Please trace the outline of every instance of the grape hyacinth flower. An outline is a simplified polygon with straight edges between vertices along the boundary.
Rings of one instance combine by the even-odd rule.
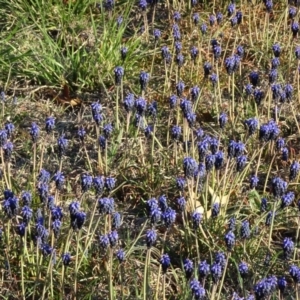
[[[160,263],[162,267],[163,274],[166,274],[167,270],[170,266],[171,261],[169,255],[166,253],[162,255],[160,259]]]
[[[197,230],[199,228],[201,220],[202,220],[202,214],[199,212],[195,211],[194,213],[193,211],[192,218],[192,222],[194,230]]]
[[[238,24],[238,21],[237,16],[233,16],[230,20],[232,28],[233,27]]]
[[[215,155],[215,161],[214,165],[216,170],[220,170],[223,164],[224,158],[224,153],[222,151],[218,151]]]
[[[246,126],[248,130],[248,132],[250,136],[254,134],[258,127],[258,120],[255,118],[251,118],[246,120],[245,119],[244,123]]]
[[[277,286],[277,278],[274,276],[269,276],[271,277],[264,278],[254,285],[254,290],[256,298],[257,299],[261,299],[261,300],[268,296],[272,294],[275,290]]]
[[[154,117],[154,119],[157,115],[157,112],[158,106],[156,101],[154,101],[148,105],[148,110],[147,108],[148,115]]]
[[[124,262],[125,258],[125,256],[126,256],[124,251],[123,249],[119,249],[116,253],[116,256],[119,262],[120,263]]]
[[[247,275],[249,271],[248,265],[244,262],[241,262],[238,267],[239,271],[240,274],[242,278],[245,278]]]
[[[259,84],[259,73],[256,71],[252,71],[249,76],[250,83],[255,87]]]
[[[282,149],[285,145],[285,140],[281,137],[279,137],[276,141],[276,148],[278,151]]]
[[[180,126],[175,125],[175,126],[172,127],[171,132],[172,139],[177,140],[179,140],[182,133],[182,130]]]
[[[119,29],[122,24],[123,22],[123,17],[120,15],[119,15],[116,20],[117,26]]]
[[[215,262],[221,265],[221,266],[223,270],[226,264],[226,256],[224,252],[220,251],[218,252],[216,252],[215,255]]]
[[[266,212],[267,208],[267,205],[268,203],[266,198],[262,198],[261,200],[261,204],[260,211],[262,212]]]
[[[251,231],[250,230],[250,225],[248,220],[244,220],[242,223],[240,230],[240,233],[241,239],[248,239],[250,236]]]
[[[99,177],[94,177],[93,180],[93,185],[95,189],[97,194],[101,194],[103,192],[105,185],[105,180],[103,176],[97,176]]]
[[[269,82],[270,84],[276,82],[276,81],[278,77],[278,73],[277,69],[271,69],[270,73],[269,74]]]
[[[24,237],[25,236],[25,232],[27,225],[26,223],[21,223],[17,225],[16,228],[16,232],[20,237]],[[0,238],[0,242],[2,237],[2,235]]]
[[[141,71],[139,78],[140,82],[140,86],[142,91],[145,91],[150,78],[149,73],[145,72],[146,71]]]
[[[51,225],[51,228],[54,234],[54,237],[57,238],[59,237],[61,227],[62,223],[59,219],[57,219],[53,221]]]
[[[284,276],[280,276],[282,277],[278,277],[277,280],[277,286],[281,293],[283,294],[285,289],[287,286],[287,282]]]
[[[296,179],[299,173],[300,168],[300,164],[296,161],[293,161],[293,162],[290,167],[289,180],[291,181]]]
[[[47,183],[41,182],[40,184],[39,182],[38,188],[38,192],[40,199],[42,203],[46,201],[48,194],[49,191],[49,187]]]
[[[189,157],[185,157],[183,160],[183,165],[184,173],[186,177],[193,177],[198,168],[198,164],[197,163],[193,158]]]
[[[176,58],[175,60],[178,66],[178,68],[181,68],[183,66],[184,62],[184,57],[180,52],[176,57]]]
[[[283,242],[282,246],[284,255],[284,259],[286,259],[286,260],[290,258],[294,250],[294,242],[290,239],[292,238],[289,238],[285,237],[283,241]]]
[[[108,11],[112,11],[115,3],[114,4],[114,0],[105,0],[103,4],[104,8]]]
[[[17,208],[18,210],[19,204],[19,199],[13,195],[10,197],[5,198],[5,199],[2,205],[3,210],[5,214],[8,218],[12,218],[16,213]]]
[[[172,28],[173,33],[173,37],[175,41],[177,41],[181,39],[181,35],[180,30],[178,24],[174,24]]]
[[[198,300],[205,299],[205,290],[198,280],[194,278],[190,282],[190,288],[192,292],[193,298],[193,299]]]
[[[244,87],[246,95],[249,96],[251,96],[253,94],[254,90],[253,89],[253,85],[250,83],[248,84]]]
[[[108,214],[112,214],[114,210],[114,199],[112,198],[99,198],[98,201],[98,205],[99,213],[106,215]]]
[[[216,218],[219,214],[220,212],[220,204],[219,202],[215,202],[213,205],[212,210],[212,217]]]
[[[178,190],[183,191],[186,184],[186,180],[182,177],[178,177],[177,179],[176,177],[176,185],[177,189],[180,189]]]
[[[279,198],[282,196],[283,196],[286,191],[288,184],[284,180],[279,177],[274,177],[272,180],[271,184],[272,190],[274,197]]]
[[[115,79],[115,84],[117,85],[121,85],[121,82],[124,75],[124,68],[120,66],[118,66],[114,69]]]
[[[190,279],[193,274],[194,270],[194,266],[192,261],[189,259],[185,259],[183,263],[183,265],[185,273],[187,279]]]
[[[66,252],[67,253],[63,253],[61,257],[62,259],[63,265],[65,266],[69,266],[69,265],[71,261],[71,257],[70,253]]]
[[[7,141],[3,146],[4,160],[6,161],[10,161],[13,150],[13,143],[9,141]]]
[[[139,7],[142,11],[146,11],[147,7],[147,1],[145,0],[140,0],[139,3]]]
[[[151,225],[155,225],[155,224],[159,223],[162,217],[162,213],[159,207],[155,207],[157,208],[153,208],[150,213],[149,218],[150,216],[150,221]]]
[[[279,57],[274,57],[273,59],[272,57],[271,64],[271,68],[273,69],[277,69],[280,64],[280,60]]]
[[[21,215],[23,219],[24,224],[26,224],[27,225],[31,219],[33,214],[33,210],[28,206],[24,205],[21,211]]]
[[[228,75],[232,75],[237,69],[238,65],[239,67],[240,58],[236,55],[234,55],[226,58],[224,64],[225,62],[225,67],[228,74]]]
[[[112,222],[111,220],[112,225],[112,229],[119,229],[121,225],[121,217],[120,213],[116,212],[114,212],[112,216]]]
[[[4,128],[5,128],[7,134],[7,138],[10,138],[12,134],[13,130],[14,132],[15,126],[12,124],[14,123],[8,122],[6,123]]]
[[[102,113],[101,115],[102,109],[102,107],[100,103],[98,102],[93,102],[91,105],[93,119],[98,126],[102,121],[103,119]]]
[[[241,24],[243,16],[242,12],[240,10],[236,12],[236,16],[235,16],[237,20],[237,24]]]
[[[161,49],[161,55],[164,60],[168,63],[171,57],[171,54],[169,48],[167,46],[163,46]]]
[[[293,92],[293,86],[290,84],[286,84],[284,87],[285,94],[287,99],[290,100],[292,98]]]
[[[160,40],[161,35],[161,31],[160,30],[155,28],[153,31],[153,35],[156,43],[157,41],[158,43],[159,38]]]
[[[219,263],[215,262],[211,265],[211,266],[210,270],[211,274],[214,284],[215,284],[221,279],[222,275],[222,267]]]
[[[34,122],[33,122],[30,129],[30,133],[33,143],[36,143],[39,135],[40,130],[36,123]],[[6,138],[4,138],[4,134],[1,134],[2,132],[0,134],[0,146],[3,146],[5,143],[7,138],[7,134],[4,130]]]
[[[228,119],[227,114],[224,112],[222,112],[219,117],[219,125],[222,130],[224,128],[226,123],[227,123]]]
[[[210,273],[210,266],[206,261],[206,260],[202,261],[201,261],[198,266],[198,275],[200,279],[205,279]]]
[[[146,109],[147,105],[147,103],[145,99],[141,97],[137,98],[135,102],[135,106],[137,111],[140,115],[143,115]]]
[[[199,14],[198,13],[194,13],[192,18],[193,20],[194,25],[198,25],[198,24],[200,20]]]
[[[158,209],[159,207],[158,202],[156,198],[152,198],[150,199],[146,202],[147,212],[149,217],[151,213],[154,209]]]
[[[146,243],[148,248],[151,248],[155,243],[157,238],[157,234],[155,230],[153,229],[149,229],[146,234]]]
[[[185,86],[185,85],[183,81],[179,81],[176,85],[176,89],[178,97],[181,97],[183,93]]]
[[[272,47],[273,53],[275,57],[279,57],[281,53],[281,48],[279,44],[277,43],[275,43]]]
[[[127,57],[128,49],[128,48],[123,46],[122,48],[121,46],[120,52],[122,60],[125,61],[126,57]]]
[[[53,249],[49,244],[43,243],[40,245],[40,249],[42,253],[44,256],[48,256],[48,255],[52,254],[53,250]]]
[[[134,94],[130,93],[126,95],[124,99],[123,105],[127,113],[131,112],[134,108],[135,104],[134,98]]]
[[[113,190],[115,187],[116,183],[116,179],[112,177],[106,177],[105,180],[105,188],[109,191]]]
[[[296,59],[300,60],[300,46],[296,46],[295,51],[295,53]]]
[[[223,14],[220,12],[219,11],[216,15],[216,19],[219,26],[223,20]]]
[[[195,102],[198,98],[200,94],[200,88],[197,86],[195,86],[191,88],[190,92],[192,101]]]
[[[82,211],[78,211],[72,216],[71,217],[71,225],[74,231],[75,230],[80,230],[82,227],[86,219],[86,213]]]
[[[52,206],[51,209],[51,218],[53,221],[59,219],[57,220],[62,220],[63,216],[64,216],[62,208],[59,206]]]
[[[291,30],[293,34],[294,39],[296,37],[298,32],[299,32],[299,23],[295,21],[293,21],[291,25]]]
[[[173,94],[173,95],[170,96],[169,99],[170,108],[172,109],[176,107],[177,101],[177,96]]]
[[[117,243],[119,238],[118,234],[116,230],[111,231],[109,234],[108,232],[108,237],[110,244],[111,247],[115,247]]]
[[[175,11],[173,15],[173,18],[175,22],[179,22],[181,18],[181,14],[177,11]]]
[[[23,203],[24,206],[30,206],[32,201],[32,196],[31,192],[27,191],[23,191],[21,195],[21,199]]]
[[[63,134],[57,139],[58,153],[59,158],[60,158],[64,155],[65,155],[68,144],[68,140],[66,139],[65,138],[64,134]]]
[[[236,159],[236,168],[237,172],[242,172],[246,165],[247,161],[247,156],[245,155],[240,155],[242,156],[238,156]]]
[[[265,142],[272,141],[270,140],[275,140],[278,136],[280,131],[277,124],[272,120],[268,121],[270,122],[261,125],[259,132],[259,139]]]
[[[264,96],[264,92],[259,89],[255,89],[253,93],[254,99],[257,105],[260,105],[262,100],[263,100]]]
[[[217,44],[218,45],[213,46],[213,52],[215,61],[216,60],[219,58],[220,58],[222,50],[221,46]]]
[[[50,117],[52,116],[48,117],[47,116],[45,123],[45,129],[47,133],[48,134],[52,132],[55,126],[55,121],[54,117]]]
[[[185,209],[186,205],[186,201],[184,197],[181,197],[177,199],[177,204],[181,212],[183,212]]]
[[[53,179],[55,183],[56,187],[58,190],[62,190],[65,180],[65,177],[62,172],[58,171],[54,176]]]
[[[299,267],[295,265],[291,265],[289,269],[289,273],[292,278],[294,282],[294,283],[299,284],[300,282],[300,269]]]
[[[234,2],[230,2],[227,8],[227,11],[228,17],[232,16],[235,10],[235,3]]]
[[[250,189],[253,189],[257,187],[259,180],[259,178],[255,175],[254,175],[250,177]]]
[[[209,20],[210,26],[213,26],[215,24],[216,20],[216,16],[212,14],[209,16]]]
[[[203,22],[200,27],[201,32],[203,35],[207,33],[207,29],[208,29],[206,24],[207,23]]]
[[[296,8],[291,6],[289,8],[288,14],[290,19],[292,19],[296,16],[297,12]]]
[[[106,250],[109,246],[110,242],[108,235],[108,234],[104,235],[99,236],[99,245],[102,249]]]
[[[84,128],[83,127],[82,125],[78,130],[77,134],[81,142],[83,142],[86,135],[86,132]]]
[[[270,226],[275,218],[276,214],[275,212],[271,211],[269,211],[266,217],[265,224],[265,226]]]
[[[228,227],[230,231],[234,231],[235,229],[236,223],[236,219],[235,217],[231,217],[228,222]]]
[[[180,53],[182,49],[182,45],[180,41],[177,41],[174,43],[175,49],[176,54],[179,54]]]
[[[283,98],[282,94],[281,84],[275,83],[271,85],[272,95],[273,100],[278,100],[279,98],[281,99],[286,97],[284,96]],[[283,102],[284,102],[284,101],[280,101]]]
[[[281,207],[282,209],[290,205],[291,205],[295,198],[295,196],[294,192],[290,191],[291,192],[288,192],[281,197]]]
[[[229,252],[232,251],[233,248],[235,243],[235,234],[231,231],[229,231],[225,236],[224,238],[227,249]]]
[[[162,212],[165,212],[166,211],[168,207],[167,198],[165,195],[163,195],[159,197],[158,200],[158,204]]]
[[[90,175],[85,173],[81,175],[81,188],[83,192],[87,192],[92,187],[93,183],[93,177]]]
[[[205,167],[207,171],[213,170],[212,169],[215,163],[215,156],[212,154],[208,154],[207,156],[206,154],[205,161]]]
[[[111,138],[112,131],[113,133],[113,128],[112,124],[109,123],[103,126],[103,133],[105,138],[108,139],[110,136]]]
[[[236,53],[238,56],[242,58],[244,54],[244,50],[243,46],[239,45],[238,45],[236,49]]]
[[[215,86],[217,84],[218,80],[218,76],[214,73],[210,75],[209,78],[213,86]]]
[[[211,69],[212,71],[212,66],[210,62],[205,62],[203,66],[204,72],[204,76],[207,77],[210,73]]]
[[[106,148],[106,144],[107,140],[104,136],[101,135],[101,137],[100,135],[98,141],[100,148],[104,150]]]

